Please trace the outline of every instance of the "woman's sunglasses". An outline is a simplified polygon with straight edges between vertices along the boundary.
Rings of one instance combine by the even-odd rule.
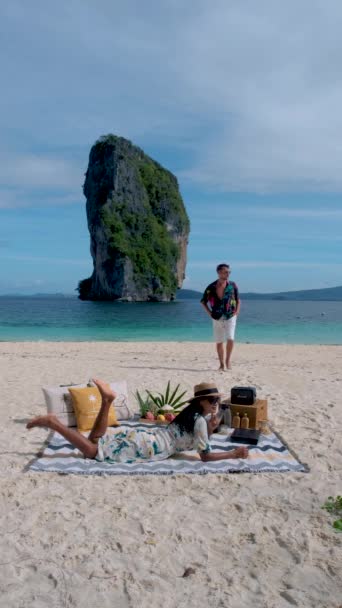
[[[219,402],[220,400],[220,398],[218,397],[206,397],[207,401],[211,404],[213,405]]]

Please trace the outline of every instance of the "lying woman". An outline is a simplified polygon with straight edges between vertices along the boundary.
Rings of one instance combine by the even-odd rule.
[[[195,449],[203,462],[249,457],[247,447],[239,447],[226,452],[212,453],[209,441],[209,436],[218,425],[218,420],[215,414],[220,395],[214,384],[203,383],[194,387],[194,396],[189,403],[168,426],[149,430],[143,427],[132,428],[122,431],[107,427],[109,409],[116,396],[109,386],[100,380],[93,380],[100,392],[102,400],[101,407],[93,427],[87,438],[76,430],[68,427],[59,421],[55,415],[51,414],[36,417],[27,423],[27,428],[40,427],[46,427],[59,433],[76,448],[80,450],[86,458],[96,459],[100,461],[127,463],[144,460],[163,460],[178,452]],[[212,415],[207,422],[205,416]]]

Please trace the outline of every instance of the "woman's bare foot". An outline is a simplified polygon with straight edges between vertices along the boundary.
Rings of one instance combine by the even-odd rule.
[[[53,414],[48,414],[46,415],[38,416],[34,418],[27,423],[26,428],[29,429],[36,427],[40,427],[53,428],[53,427],[57,421],[58,424],[58,420],[57,417]]]
[[[92,380],[97,387],[100,392],[101,396],[103,400],[111,403],[116,397],[116,393],[110,388],[110,386],[103,381],[99,379],[92,379]]]
[[[218,369],[218,371],[219,371],[223,372],[224,370],[224,366],[225,365],[221,364]]]
[[[232,452],[230,453],[234,454],[233,458],[239,458],[243,459],[248,458],[248,450],[245,446],[241,446],[237,448]]]

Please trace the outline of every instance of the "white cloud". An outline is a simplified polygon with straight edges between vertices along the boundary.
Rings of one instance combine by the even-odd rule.
[[[84,170],[74,162],[66,160],[62,158],[31,154],[24,155],[12,152],[6,154],[4,150],[0,151],[0,209],[34,206],[41,204],[47,205],[62,205],[83,201],[82,185],[84,180]]]
[[[298,242],[321,243],[333,243],[342,241],[342,235],[330,234],[332,233],[326,231],[325,234],[317,233],[322,226],[317,226],[317,230],[314,232],[299,232],[295,235],[291,230],[285,234],[284,231],[281,237],[276,233],[270,235],[268,226],[265,230],[265,238],[267,238],[268,245],[275,242],[279,243],[280,242],[291,244]],[[216,231],[212,225],[211,230],[207,228],[208,221],[205,225],[204,221],[202,230],[196,229],[191,231],[190,240],[198,239],[201,243],[205,239],[221,239],[223,240],[227,238],[227,229],[224,227],[228,225],[228,220],[224,221],[220,221],[218,229]],[[254,231],[255,227],[252,225],[249,231],[249,234]],[[260,232],[258,230],[259,238],[263,238]],[[247,230],[245,229],[245,237],[247,237]],[[338,230],[339,226],[335,229]]]
[[[256,207],[248,207],[243,210],[248,214],[270,216],[296,218],[317,219],[319,220],[342,219],[342,209],[330,208],[325,207],[320,209],[306,208],[296,208],[273,206],[274,207],[268,206],[262,207],[261,205]]]
[[[52,185],[43,187],[45,188],[40,190],[37,186],[35,187],[25,188],[24,185],[21,187],[14,187],[11,189],[0,187],[0,209],[8,209],[28,207],[51,206],[55,206],[68,205],[78,203],[84,203],[84,197],[80,188],[75,187],[70,190],[58,195],[55,192]],[[58,190],[61,186],[61,183],[58,188]]]
[[[245,218],[250,217],[257,217],[264,216],[269,217],[273,216],[280,219],[285,217],[290,218],[299,218],[323,220],[342,219],[342,208],[328,207],[317,208],[307,207],[282,207],[278,205],[237,205],[233,203],[215,203],[210,205],[210,213],[212,217],[207,217],[208,209],[196,207],[196,224],[200,224],[217,223],[217,217],[220,217],[220,223],[231,223],[232,219],[241,215]]]
[[[72,163],[59,158],[50,158],[36,155],[18,156],[13,155],[4,157],[3,153],[0,157],[0,181],[5,184],[7,188],[14,186],[28,189],[33,188],[46,189],[70,189],[79,188],[83,177],[81,169],[73,166]]]
[[[34,5],[16,0],[6,0],[1,5],[4,34],[0,59],[2,78],[2,108],[0,123],[6,140],[19,150],[24,142],[45,148],[64,145],[82,146],[85,164],[87,150],[99,135],[113,131],[149,148],[151,142],[162,147],[165,142],[184,153],[183,169],[179,177],[216,190],[240,190],[264,192],[295,191],[342,191],[342,185],[342,85],[340,74],[342,4],[337,0],[273,2],[269,0],[235,2],[198,0],[192,3],[175,0],[141,2],[137,0],[104,0],[96,5],[89,0],[62,1],[53,5],[37,0]],[[58,182],[58,174],[68,189],[82,185],[82,175],[61,158],[51,158],[44,151],[41,164],[34,154],[18,156],[18,175],[7,166],[6,174],[13,184],[25,179],[39,187]]]
[[[322,263],[318,263],[312,262],[312,263],[292,261],[273,261],[259,260],[235,261],[233,260],[230,264],[231,269],[242,269],[265,268],[276,269],[280,268],[297,269],[323,269],[327,268],[332,269],[342,269],[342,263],[332,263],[328,262]],[[196,269],[211,269],[215,274],[215,269],[217,265],[217,261],[195,262],[189,262],[187,265],[187,270]]]
[[[13,261],[41,263],[41,262],[54,265],[61,266],[78,266],[88,268],[90,268],[92,265],[91,259],[86,260],[86,259],[65,258],[51,257],[35,256],[27,254],[22,254],[20,255],[15,254],[11,255],[6,255],[2,256],[3,260]]]

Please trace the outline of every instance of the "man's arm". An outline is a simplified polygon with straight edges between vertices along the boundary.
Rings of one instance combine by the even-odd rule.
[[[240,311],[241,299],[240,301],[239,291],[237,286],[235,283],[235,295],[237,303],[236,315],[239,315]]]
[[[211,310],[208,305],[208,299],[209,287],[211,286],[208,286],[204,292],[200,302],[202,306],[208,315],[212,318],[211,311]]]
[[[201,300],[201,304],[205,311],[206,311],[210,318],[212,318],[211,315],[211,311],[207,304],[208,303],[206,303],[202,301]]]

